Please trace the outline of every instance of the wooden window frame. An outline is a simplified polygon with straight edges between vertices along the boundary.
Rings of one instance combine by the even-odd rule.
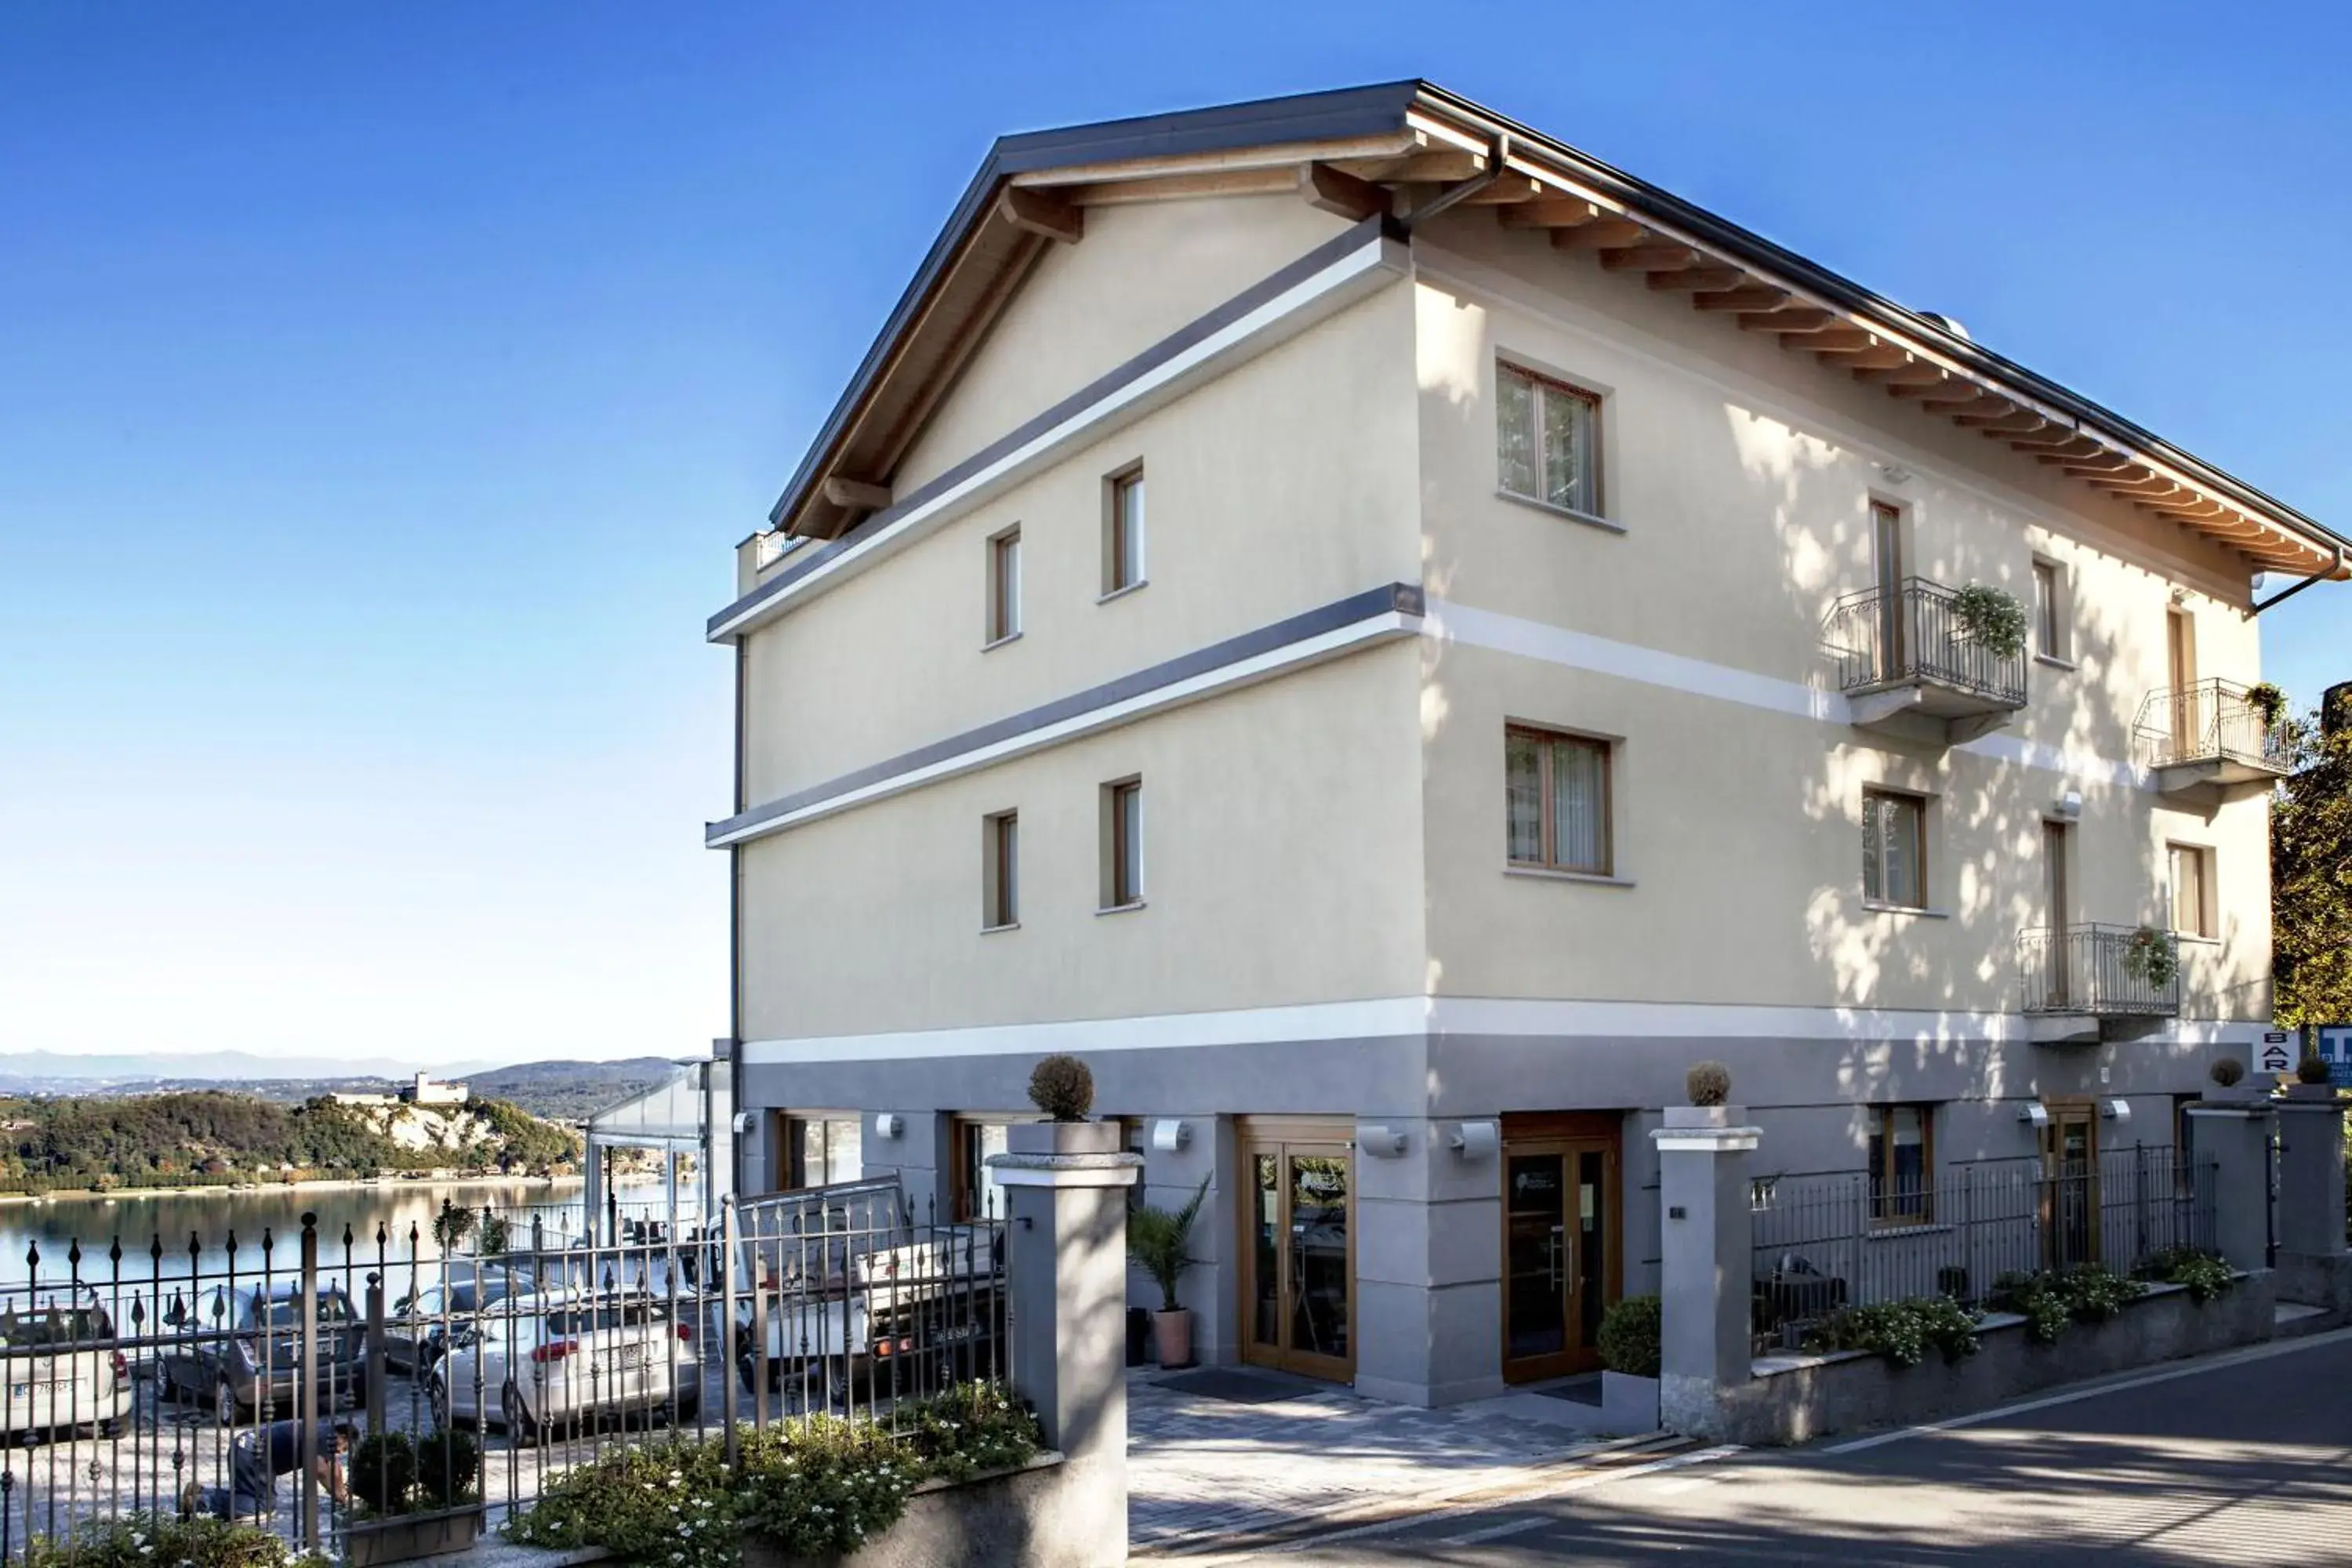
[[[1017,523],[988,538],[987,585],[984,647],[992,647],[1022,635],[1021,574],[1022,530]]]
[[[1147,584],[1148,543],[1146,537],[1149,514],[1144,466],[1139,461],[1106,477],[1105,485],[1102,598],[1109,599]],[[1143,499],[1146,504],[1130,516],[1130,497]]]
[[[2032,559],[2032,573],[2037,601],[2032,634],[2037,657],[2055,663],[2072,663],[2072,647],[2069,621],[2068,570],[2063,563],[2039,554]],[[2046,603],[2042,602],[2046,584]]]
[[[1603,459],[1605,395],[1507,357],[1497,357],[1495,363],[1497,378],[1496,453],[1497,487],[1506,494],[1568,515],[1607,520]],[[1546,460],[1544,401],[1558,395],[1583,404],[1590,409],[1589,507],[1571,507],[1552,500],[1544,491],[1542,476],[1549,470]],[[1508,375],[1528,384],[1532,394],[1529,407],[1533,426],[1529,433],[1537,479],[1534,492],[1511,488],[1503,463],[1502,439],[1503,414],[1499,381]]]
[[[1139,774],[1107,783],[1101,787],[1103,861],[1099,909],[1106,912],[1140,908],[1145,903],[1145,868],[1143,855],[1142,780]]]
[[[809,1126],[846,1122],[858,1126],[862,1163],[865,1131],[862,1114],[830,1110],[779,1110],[772,1113],[772,1124],[782,1142],[783,1185],[773,1189],[782,1192],[803,1191],[823,1184],[809,1183],[803,1136]],[[825,1162],[830,1164],[830,1134],[826,1138]]]
[[[1869,1220],[1873,1229],[1909,1229],[1936,1225],[1936,1192],[1937,1179],[1934,1103],[1905,1101],[1870,1106],[1882,1159],[1879,1168],[1866,1170],[1867,1178],[1876,1183],[1877,1191],[1869,1197]],[[1895,1116],[1900,1111],[1912,1111],[1918,1117],[1921,1137],[1921,1181],[1916,1213],[1890,1213],[1891,1205],[1903,1200],[1895,1186]]]
[[[1865,902],[1893,910],[1925,910],[1931,908],[1931,889],[1927,852],[1930,798],[1913,792],[1880,785],[1865,785],[1862,791],[1865,836],[1870,830],[1869,816],[1876,802],[1883,800],[1906,803],[1916,809],[1916,825],[1912,847],[1917,886],[1916,902],[1895,898],[1886,893],[1883,849],[1878,873],[1879,891],[1871,890],[1872,865],[1868,853],[1864,854],[1863,889]]]
[[[950,1119],[950,1219],[955,1223],[967,1223],[981,1218],[977,1206],[979,1168],[975,1144],[982,1129],[1029,1123],[1045,1120],[1041,1113],[953,1113]],[[1002,1221],[1008,1216],[1002,1208],[988,1217]]]
[[[1606,737],[1524,724],[1507,724],[1506,838],[1507,864],[1519,868],[1610,878],[1614,875],[1614,800],[1616,742]],[[1601,863],[1596,866],[1565,863],[1559,858],[1553,780],[1552,746],[1564,742],[1597,751],[1601,763],[1600,813]],[[1537,742],[1540,858],[1532,861],[1510,857],[1507,760],[1508,742],[1514,737]]]
[[[2218,892],[2214,885],[2215,858],[2212,847],[2179,841],[2166,841],[2166,872],[2168,883],[2168,925],[2173,935],[2208,941],[2219,938]],[[2180,890],[2176,869],[2177,857],[2185,851],[2197,862],[2199,881],[2197,920],[2194,929],[2184,929],[2178,924],[2180,904]]]
[[[1019,925],[1019,811],[1006,810],[983,817],[983,932],[1012,929]]]

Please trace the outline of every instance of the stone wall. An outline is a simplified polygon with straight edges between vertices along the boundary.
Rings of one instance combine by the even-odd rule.
[[[743,1568],[1102,1568],[1090,1534],[1074,1540],[1055,1524],[1075,1500],[1069,1491],[1087,1482],[1056,1453],[1045,1453],[1021,1468],[962,1483],[928,1481],[909,1497],[906,1513],[887,1532],[847,1558],[789,1558],[754,1536],[745,1538]]]

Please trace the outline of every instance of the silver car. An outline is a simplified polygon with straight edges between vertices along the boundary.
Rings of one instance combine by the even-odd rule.
[[[688,1326],[673,1321],[665,1300],[637,1292],[562,1291],[513,1298],[453,1327],[448,1350],[432,1364],[426,1378],[434,1415],[439,1425],[496,1423],[520,1440],[534,1440],[546,1430],[605,1416],[641,1417],[681,1424],[696,1419],[700,1403],[700,1365]]]
[[[86,1426],[108,1436],[131,1409],[132,1386],[110,1314],[92,1289],[85,1285],[79,1293],[68,1288],[0,1291],[0,1439],[16,1440],[39,1433],[64,1434]]]

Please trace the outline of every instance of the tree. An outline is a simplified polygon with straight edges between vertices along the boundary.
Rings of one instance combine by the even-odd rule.
[[[2338,708],[2333,725],[2323,723],[2319,715],[2285,721],[2284,730],[2292,770],[2273,802],[2271,820],[2275,1019],[2289,1026],[2352,1022],[2352,693],[2340,687],[2330,691]]]

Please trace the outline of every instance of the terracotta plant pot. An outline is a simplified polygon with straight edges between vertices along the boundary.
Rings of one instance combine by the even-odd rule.
[[[1164,1368],[1175,1368],[1189,1365],[1192,1361],[1192,1315],[1190,1310],[1181,1310],[1153,1312],[1153,1330],[1158,1362]]]

